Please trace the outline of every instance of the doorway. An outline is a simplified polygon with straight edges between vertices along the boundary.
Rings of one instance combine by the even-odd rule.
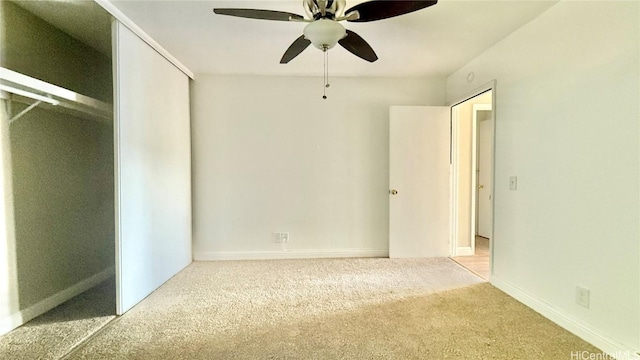
[[[478,92],[452,106],[451,111],[451,161],[452,185],[451,189],[452,207],[452,223],[451,256],[454,260],[488,281],[491,271],[490,253],[493,227],[493,162],[494,134],[493,89],[489,88]]]
[[[493,213],[491,204],[492,196],[493,152],[493,127],[492,108],[491,104],[473,104],[472,109],[472,121],[475,129],[472,136],[475,141],[475,162],[475,199],[473,208],[475,211],[475,235],[489,240],[492,236],[492,227]]]

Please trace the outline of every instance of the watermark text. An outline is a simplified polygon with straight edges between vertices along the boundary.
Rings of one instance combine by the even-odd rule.
[[[611,353],[601,352],[593,352],[584,350],[586,351],[571,351],[571,360],[628,360],[637,359],[632,352],[628,351],[619,351]]]

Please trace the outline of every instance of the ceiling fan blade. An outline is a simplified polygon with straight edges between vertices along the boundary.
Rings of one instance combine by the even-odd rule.
[[[346,30],[347,36],[338,42],[341,46],[353,54],[367,61],[371,62],[375,62],[378,58],[376,54],[369,44],[361,37],[353,31]]]
[[[213,10],[215,14],[234,16],[238,17],[247,18],[268,20],[283,21],[297,21],[304,20],[303,16],[297,15],[297,14],[279,11],[252,9],[223,8],[214,8]]]
[[[285,64],[287,63],[296,57],[312,43],[307,39],[305,39],[304,35],[302,35],[294,41],[286,51],[280,61],[281,64]]]
[[[374,0],[365,2],[352,7],[344,13],[348,16],[350,12],[358,11],[359,17],[353,20],[347,19],[347,21],[354,22],[366,22],[379,20],[397,16],[423,9],[436,4],[438,0],[409,1],[401,0]]]

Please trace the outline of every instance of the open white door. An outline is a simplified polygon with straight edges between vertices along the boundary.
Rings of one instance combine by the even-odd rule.
[[[450,111],[449,107],[395,106],[390,108],[390,183],[389,254],[390,258],[415,257],[442,257],[450,255],[448,246],[450,226],[449,191]]]
[[[191,262],[191,178],[189,88],[188,77],[122,24],[114,22],[115,126],[114,130],[116,181],[116,272],[117,314],[123,314]]]

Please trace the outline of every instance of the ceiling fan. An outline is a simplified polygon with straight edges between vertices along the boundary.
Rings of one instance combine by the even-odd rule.
[[[402,0],[374,0],[358,4],[345,11],[346,0],[303,0],[303,6],[308,18],[293,13],[270,10],[232,8],[216,8],[212,10],[217,14],[256,19],[282,21],[305,22],[309,24],[304,28],[303,34],[294,41],[285,52],[280,61],[281,64],[286,64],[296,57],[311,44],[325,52],[338,44],[353,54],[367,61],[375,62],[378,58],[375,52],[368,43],[355,32],[345,29],[339,22],[345,20],[349,22],[367,22],[385,19],[413,12],[436,4],[437,0],[408,1]]]

